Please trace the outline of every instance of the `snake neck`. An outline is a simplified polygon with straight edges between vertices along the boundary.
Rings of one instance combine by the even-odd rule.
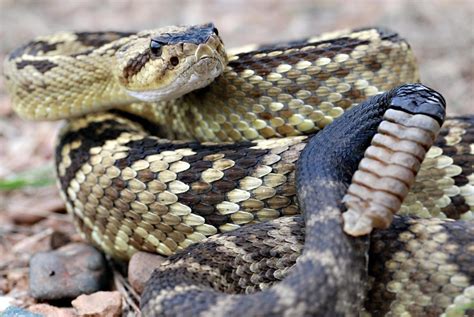
[[[33,120],[54,120],[74,117],[88,113],[100,111],[136,101],[127,95],[116,80],[112,70],[116,63],[115,58],[115,52],[134,34],[123,32],[84,32],[76,33],[64,32],[50,36],[40,37],[16,49],[4,61],[4,71],[6,87],[12,98],[13,109],[22,117]]]
[[[23,118],[34,120],[54,120],[75,117],[88,113],[96,112],[124,106],[139,101],[128,95],[115,79],[109,66],[113,61],[113,56],[89,56],[86,60],[78,57],[62,56],[54,58],[56,65],[71,64],[74,69],[59,71],[59,65],[46,74],[48,78],[38,83],[36,77],[29,77],[24,73],[13,79],[7,75],[6,87],[12,97],[12,103],[16,112]],[[46,67],[50,63],[46,57],[42,58],[36,58],[33,65],[31,61],[26,67]],[[11,73],[12,63],[5,62],[5,74]],[[61,84],[53,84],[55,79]],[[75,59],[73,65],[71,59]]]

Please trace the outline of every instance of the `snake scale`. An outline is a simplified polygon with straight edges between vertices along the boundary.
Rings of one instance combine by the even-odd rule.
[[[16,111],[25,119],[70,119],[61,132],[56,152],[58,182],[67,208],[83,237],[111,256],[126,260],[139,249],[171,256],[168,262],[153,273],[141,301],[145,315],[325,316],[366,314],[398,316],[460,316],[474,313],[474,230],[472,222],[474,199],[473,153],[474,117],[447,118],[433,146],[428,149],[444,117],[444,98],[421,84],[400,85],[419,82],[415,59],[407,42],[391,31],[375,28],[331,32],[300,41],[262,46],[250,46],[226,53],[217,29],[211,24],[195,26],[176,26],[141,32],[102,32],[62,33],[40,37],[13,51],[4,62],[6,83]]]

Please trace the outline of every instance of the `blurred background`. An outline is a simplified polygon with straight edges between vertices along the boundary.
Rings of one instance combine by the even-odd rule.
[[[228,48],[251,43],[264,43],[302,38],[335,29],[376,25],[385,26],[397,31],[411,43],[419,62],[422,82],[441,92],[448,101],[448,112],[452,114],[474,113],[474,0],[361,0],[357,1],[327,0],[300,1],[210,0],[206,1],[186,0],[103,0],[0,0],[0,59],[4,59],[8,52],[36,36],[66,30],[138,30],[173,24],[192,24],[213,21],[216,25]],[[22,188],[22,191],[0,191],[0,209],[27,209],[31,204],[23,197],[38,194],[45,188],[25,189],[23,185],[34,182],[28,179],[46,172],[46,178],[50,177],[51,169],[43,170],[52,160],[55,135],[58,128],[58,123],[45,122],[37,123],[22,121],[14,115],[4,89],[4,82],[0,76],[0,180],[6,181],[0,187],[5,189]],[[25,206],[18,207],[18,197],[10,201],[19,194]],[[35,207],[39,201],[35,198]]]

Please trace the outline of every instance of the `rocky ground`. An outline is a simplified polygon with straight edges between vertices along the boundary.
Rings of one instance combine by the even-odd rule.
[[[118,0],[98,1],[90,0],[64,1],[0,0],[0,60],[4,58],[9,51],[35,36],[63,30],[129,30],[151,28],[163,25],[215,22],[228,48],[250,43],[261,43],[295,39],[339,28],[381,25],[396,30],[409,40],[418,59],[423,82],[443,93],[448,103],[448,114],[474,113],[474,2],[449,0],[417,1],[366,0],[362,1],[254,1],[250,0],[214,1],[128,1]],[[97,287],[110,293],[97,292],[87,298],[68,293],[69,300],[35,300],[31,295],[37,296],[44,277],[51,281],[61,269],[62,260],[68,268],[70,259],[62,255],[73,252],[96,252],[76,243],[80,241],[63,207],[53,183],[52,164],[54,141],[60,123],[46,122],[31,123],[21,120],[12,112],[11,105],[5,91],[4,82],[0,76],[0,313],[11,305],[46,315],[67,316],[114,315],[123,310],[126,314],[137,315],[137,293],[126,278],[126,269],[108,265],[105,279],[99,275]],[[39,275],[29,277],[29,267],[35,253],[53,250],[58,258],[52,270],[50,266],[38,271]],[[140,291],[141,279],[148,274],[137,269],[131,279],[136,290]],[[33,290],[27,287],[33,278],[38,278]],[[146,261],[139,257],[134,266]],[[65,294],[71,290],[66,287],[61,290]],[[10,314],[19,313],[11,307]]]

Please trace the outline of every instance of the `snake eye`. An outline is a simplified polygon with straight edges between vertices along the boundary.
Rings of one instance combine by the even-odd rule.
[[[162,50],[162,46],[159,42],[152,40],[151,39],[150,46],[150,50],[152,54],[156,57],[161,56]]]
[[[176,57],[174,56],[170,58],[170,62],[172,66],[177,66],[179,63],[179,59]]]
[[[219,34],[218,29],[214,27],[213,29],[213,33],[215,33],[218,37]]]

